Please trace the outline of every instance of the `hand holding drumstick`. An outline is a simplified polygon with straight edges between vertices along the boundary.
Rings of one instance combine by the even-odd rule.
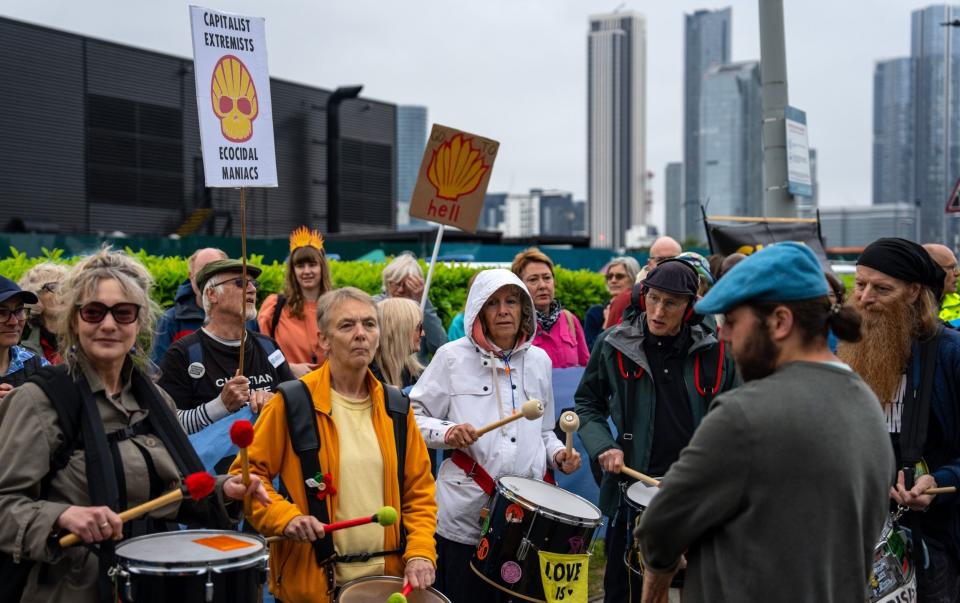
[[[543,403],[538,400],[529,400],[521,405],[520,411],[478,429],[467,423],[456,425],[448,430],[445,436],[445,442],[456,448],[465,448],[473,444],[481,436],[518,419],[525,418],[529,420],[535,420],[542,417],[544,410]]]

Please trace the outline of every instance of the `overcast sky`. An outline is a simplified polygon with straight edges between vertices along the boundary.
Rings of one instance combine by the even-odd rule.
[[[589,15],[614,11],[619,1],[569,0],[336,0],[201,0],[209,8],[265,17],[270,71],[273,76],[329,89],[362,82],[365,96],[396,103],[427,105],[430,120],[500,140],[501,146],[489,190],[523,192],[533,187],[565,189],[584,199],[586,187],[586,37]],[[859,205],[871,202],[872,75],[875,61],[909,54],[911,11],[930,4],[913,0],[785,0],[786,38],[790,104],[807,111],[811,146],[818,149],[821,205]],[[633,0],[621,5],[645,16],[647,33],[647,163],[654,176],[655,221],[662,226],[664,165],[682,159],[683,14],[699,9],[732,6],[732,61],[759,59],[757,0],[709,3],[680,0]],[[0,15],[179,56],[192,55],[187,1],[173,0],[0,0]]]

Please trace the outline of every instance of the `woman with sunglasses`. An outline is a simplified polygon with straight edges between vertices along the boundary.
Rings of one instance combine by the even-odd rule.
[[[113,566],[115,540],[165,530],[170,522],[228,528],[243,510],[239,502],[246,493],[268,505],[270,501],[259,479],[244,487],[239,476],[219,477],[214,496],[197,503],[188,500],[165,507],[140,520],[123,523],[117,514],[178,486],[184,476],[203,468],[177,420],[172,400],[144,374],[157,307],[148,295],[153,280],[143,266],[125,254],[105,249],[81,261],[70,271],[62,288],[64,307],[59,323],[64,365],[41,370],[33,379],[15,390],[0,408],[0,450],[5,466],[0,475],[0,552],[12,556],[26,576],[22,594],[6,595],[4,600],[92,603],[111,599],[113,586],[106,572]],[[60,550],[57,539],[71,532],[89,545]],[[67,440],[63,426],[69,417],[75,419],[75,439]]]
[[[639,263],[635,258],[627,256],[616,257],[609,261],[602,271],[605,277],[606,287],[611,300],[624,290],[632,287],[640,271]],[[587,345],[591,350],[606,321],[610,300],[604,303],[591,306],[586,313],[584,323],[584,332]]]
[[[57,320],[61,310],[57,298],[58,287],[68,271],[66,266],[49,262],[44,262],[34,266],[25,273],[18,283],[21,288],[38,296],[38,303],[28,307],[29,314],[22,338],[21,345],[42,356],[51,364],[60,364],[61,360],[57,343]]]
[[[380,342],[373,361],[370,367],[375,376],[382,382],[404,389],[414,385],[424,368],[417,358],[423,333],[422,314],[417,303],[409,298],[385,298],[376,304],[380,317]]]
[[[270,295],[264,299],[257,320],[261,332],[275,339],[289,363],[294,374],[298,378],[317,368],[325,359],[319,343],[319,335],[316,317],[317,300],[325,293],[333,289],[330,271],[323,245],[323,239],[318,231],[300,227],[290,235],[290,253],[286,266],[286,273],[283,293]]]

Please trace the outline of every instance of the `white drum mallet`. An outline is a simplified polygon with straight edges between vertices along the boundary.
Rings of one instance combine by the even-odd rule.
[[[525,418],[532,421],[542,417],[544,412],[544,408],[543,403],[539,400],[531,399],[522,404],[519,412],[515,412],[509,416],[489,424],[475,431],[478,438],[483,435],[489,432],[521,418]]]
[[[572,454],[574,433],[579,429],[580,423],[578,415],[573,411],[566,411],[560,415],[560,425],[561,429],[566,435],[566,458],[569,459]]]

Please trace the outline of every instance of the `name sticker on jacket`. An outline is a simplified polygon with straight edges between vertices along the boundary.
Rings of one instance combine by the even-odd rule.
[[[281,350],[277,348],[268,358],[269,361],[275,369],[285,362],[285,358]]]

